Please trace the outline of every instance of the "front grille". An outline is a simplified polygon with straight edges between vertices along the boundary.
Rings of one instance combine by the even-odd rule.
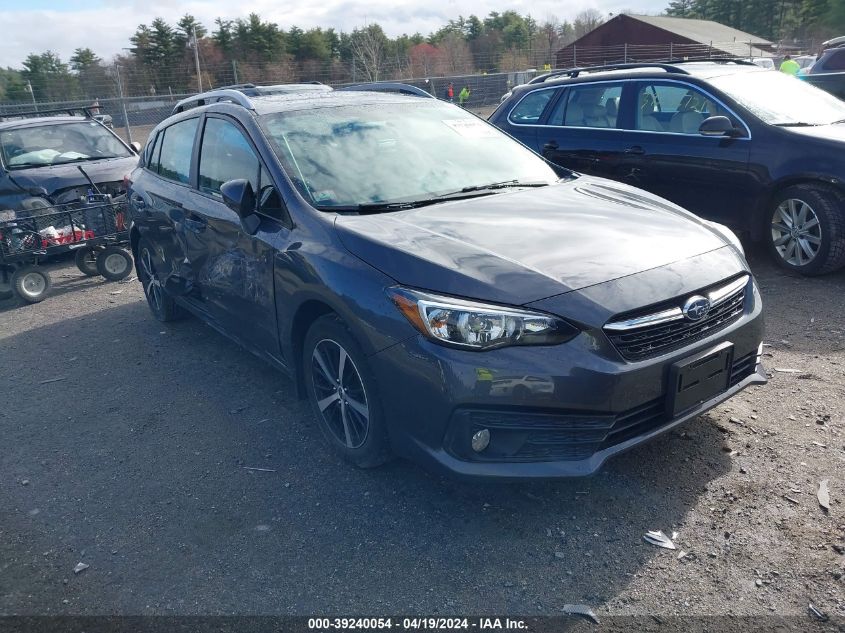
[[[665,395],[638,406],[618,414],[595,412],[566,412],[548,413],[486,410],[462,410],[456,414],[447,444],[453,453],[473,461],[548,461],[557,460],[574,461],[586,459],[598,452],[658,429],[672,421],[666,408]],[[733,361],[729,386],[734,387],[753,374],[756,368],[756,351]],[[480,455],[467,449],[472,434],[483,428],[490,429],[491,445]]]
[[[625,359],[635,361],[651,358],[688,345],[722,329],[739,319],[745,310],[746,284],[723,299],[709,311],[705,317],[698,321],[691,321],[682,317],[650,325],[633,325],[626,329],[612,329],[622,320],[616,320],[606,326],[604,331],[614,346]],[[680,307],[689,295],[669,303],[659,314],[673,312],[680,313]],[[649,315],[626,315],[627,323],[631,323],[639,319],[648,319]]]

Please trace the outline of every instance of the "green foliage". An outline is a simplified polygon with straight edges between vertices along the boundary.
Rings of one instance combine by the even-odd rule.
[[[824,39],[832,35],[840,35],[845,28],[845,0],[671,0],[665,12],[668,16],[713,20],[771,40],[790,39]]]
[[[33,93],[38,100],[56,100],[66,98],[66,95],[78,96],[78,85],[75,79],[71,74],[68,65],[62,61],[57,54],[48,51],[41,54],[30,54],[23,63],[22,78],[31,84]]]
[[[129,41],[128,53],[106,63],[89,47],[76,49],[67,64],[50,52],[29,55],[21,71],[0,70],[0,100],[31,100],[26,81],[31,81],[36,99],[108,98],[116,95],[118,68],[125,94],[138,95],[180,94],[197,88],[195,53],[199,61],[204,87],[240,82],[268,83],[311,80],[356,81],[431,76],[518,69],[552,63],[557,49],[573,40],[577,30],[588,30],[601,22],[602,14],[584,12],[572,23],[550,18],[539,23],[534,18],[511,10],[490,13],[485,17],[460,15],[427,36],[417,33],[388,37],[379,24],[368,24],[343,33],[317,27],[305,30],[294,25],[285,29],[255,13],[235,20],[217,18],[210,30],[188,13],[172,24],[159,17],[137,26]],[[841,0],[803,0],[807,2],[845,2]],[[688,2],[714,2],[722,0],[682,0]]]

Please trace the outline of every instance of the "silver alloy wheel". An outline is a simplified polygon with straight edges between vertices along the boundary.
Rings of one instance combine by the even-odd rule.
[[[160,283],[155,274],[155,270],[152,261],[152,256],[147,248],[142,248],[140,255],[141,272],[144,291],[148,298],[154,305],[155,310],[160,312],[162,309],[162,291]]]
[[[336,340],[324,339],[317,343],[312,354],[312,377],[317,407],[328,428],[337,440],[349,449],[356,449],[362,446],[366,440],[369,430],[369,410],[367,398],[362,379],[357,368],[345,349]]]
[[[794,198],[783,200],[774,211],[771,223],[771,233],[773,245],[780,256],[786,262],[795,266],[805,266],[815,259],[818,254],[822,241],[822,231],[818,216],[807,202]]]
[[[47,283],[43,274],[35,272],[29,272],[23,276],[20,284],[20,288],[28,297],[37,298],[46,291]]]
[[[112,253],[107,255],[103,263],[104,268],[111,274],[116,275],[123,274],[127,268],[127,261],[125,257],[116,253]]]

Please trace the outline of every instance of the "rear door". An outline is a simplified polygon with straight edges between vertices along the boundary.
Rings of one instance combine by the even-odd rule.
[[[578,172],[611,178],[615,177],[626,142],[623,124],[625,81],[607,81],[576,84],[570,84],[556,100],[542,128],[538,129],[538,148],[544,157],[554,163]]]
[[[624,149],[620,173],[622,180],[668,199],[695,213],[711,219],[737,224],[737,213],[748,213],[755,206],[758,187],[748,168],[751,138],[749,128],[715,96],[692,84],[674,80],[650,79],[635,82],[634,109],[631,142]],[[736,137],[710,137],[699,134],[699,126],[706,118],[718,115],[729,117],[740,135]]]
[[[543,88],[531,91],[524,95],[510,111],[503,114],[501,118],[496,120],[495,124],[509,134],[533,150],[539,153],[541,151],[538,145],[538,133],[541,129],[546,112],[551,106],[560,90],[555,88]]]
[[[130,201],[138,225],[144,237],[151,242],[160,255],[157,271],[162,283],[171,294],[179,296],[189,293],[193,286],[192,274],[186,259],[186,245],[181,228],[184,220],[184,204],[190,193],[192,158],[199,121],[199,116],[177,122],[161,130],[150,145],[145,167],[134,183]]]
[[[278,359],[279,353],[273,285],[273,265],[275,249],[285,244],[289,234],[289,223],[276,188],[263,165],[256,149],[239,123],[230,117],[208,114],[205,119],[198,151],[197,186],[185,204],[188,256],[207,308],[228,334],[254,350]],[[233,179],[244,179],[250,182],[258,200],[256,208],[261,223],[255,234],[245,232],[239,216],[224,203],[220,190],[222,184]]]

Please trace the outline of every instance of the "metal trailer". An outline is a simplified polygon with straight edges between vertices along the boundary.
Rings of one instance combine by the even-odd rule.
[[[101,275],[112,282],[127,277],[132,269],[132,258],[124,247],[129,242],[126,199],[116,200],[109,195],[93,194],[74,203],[51,206],[46,200],[43,207],[14,211],[0,211],[0,299],[6,299],[16,295],[27,303],[38,303],[47,297],[52,287],[50,276],[40,264],[50,257],[74,251],[77,268],[87,276]]]

